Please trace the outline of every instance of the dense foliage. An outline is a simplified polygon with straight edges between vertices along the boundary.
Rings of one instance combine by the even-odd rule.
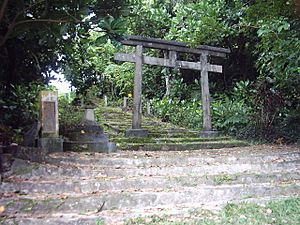
[[[227,59],[221,62],[225,70],[223,74],[210,74],[210,87],[213,99],[213,125],[217,129],[238,135],[242,134],[246,137],[258,136],[274,140],[281,138],[291,141],[297,140],[300,129],[300,23],[296,10],[296,0],[267,0],[263,1],[245,0],[204,0],[200,1],[184,0],[162,0],[152,1],[130,1],[130,7],[126,6],[127,1],[96,1],[79,1],[83,7],[77,7],[64,1],[52,2],[24,1],[23,6],[9,2],[5,13],[0,15],[0,25],[1,33],[8,34],[6,38],[1,37],[1,76],[6,76],[2,85],[6,86],[17,81],[25,84],[33,80],[49,79],[49,71],[61,69],[79,94],[84,96],[91,91],[97,96],[107,95],[115,100],[132,93],[134,67],[131,63],[116,64],[113,59],[113,54],[120,51],[132,52],[132,48],[122,46],[117,42],[128,34],[140,35],[187,42],[191,46],[203,44],[230,48],[231,52]],[[144,66],[143,71],[143,91],[145,99],[151,99],[156,114],[175,123],[197,129],[201,128],[200,76],[198,72],[168,69],[158,67]],[[9,23],[30,20],[24,23],[26,29],[15,29],[9,32]],[[146,50],[148,55],[163,57],[163,52]],[[50,21],[43,23],[34,20],[61,20],[60,22]],[[23,12],[17,16],[15,22],[13,16],[16,11]],[[195,60],[194,56],[183,56],[184,59]],[[84,10],[88,6],[88,14]],[[48,13],[44,18],[44,10]],[[59,10],[63,5],[65,10]]]
[[[9,126],[14,129],[26,126],[36,119],[37,111],[36,103],[39,90],[52,79],[52,71],[57,71],[61,70],[66,49],[71,45],[72,41],[78,38],[82,38],[89,35],[89,30],[100,26],[101,20],[109,13],[110,15],[119,16],[127,11],[127,1],[117,0],[109,1],[79,0],[71,1],[27,0],[23,1],[15,0],[3,0],[0,4],[0,97],[0,126]],[[108,30],[106,33],[111,34]]]

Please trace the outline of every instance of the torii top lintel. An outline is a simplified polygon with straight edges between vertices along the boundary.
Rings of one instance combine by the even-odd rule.
[[[123,40],[121,42],[123,45],[134,46],[140,45],[146,48],[150,48],[157,49],[172,51],[187,53],[194,54],[203,54],[203,52],[207,52],[209,56],[210,55],[220,57],[226,57],[226,54],[230,54],[230,50],[225,48],[215,47],[204,45],[197,46],[196,48],[190,48],[186,43],[174,41],[165,40],[140,36],[128,36]]]

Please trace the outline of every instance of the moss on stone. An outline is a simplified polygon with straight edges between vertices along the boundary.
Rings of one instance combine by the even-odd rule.
[[[23,204],[23,205],[20,210],[24,212],[31,212],[36,205],[37,205],[37,202],[35,200],[29,199],[23,199],[21,200]]]

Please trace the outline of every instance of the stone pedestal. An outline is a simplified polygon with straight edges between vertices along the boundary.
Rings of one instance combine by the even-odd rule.
[[[38,141],[38,147],[42,148],[43,150],[44,148],[47,153],[58,152],[63,152],[63,139],[61,138],[56,138],[51,137],[47,138],[40,138]]]
[[[111,142],[90,141],[89,141],[65,141],[64,144],[64,151],[84,152],[95,152],[108,153],[115,152],[116,150],[116,144]]]
[[[104,134],[103,130],[96,121],[93,108],[86,107],[84,116],[81,124],[72,128],[67,132],[66,139],[64,142],[64,151],[88,152],[97,152],[108,153],[116,151],[116,145],[108,140],[107,136]]]
[[[201,131],[199,135],[200,138],[215,138],[219,136],[219,132],[214,130],[209,130],[211,131]]]
[[[148,135],[148,131],[145,129],[129,129],[125,131],[125,136],[128,137],[147,137]]]

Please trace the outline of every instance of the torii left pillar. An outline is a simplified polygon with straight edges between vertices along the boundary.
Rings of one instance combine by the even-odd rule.
[[[143,54],[143,46],[139,45],[136,46],[135,61],[135,72],[134,83],[133,104],[133,111],[132,124],[132,128],[125,131],[125,136],[141,137],[145,137],[149,135],[147,130],[142,128],[141,126],[142,116],[142,104],[141,100],[142,90],[142,74]]]

